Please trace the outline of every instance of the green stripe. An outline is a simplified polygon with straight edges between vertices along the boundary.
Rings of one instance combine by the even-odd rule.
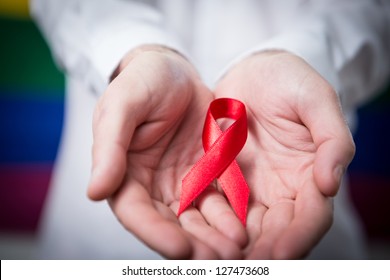
[[[64,76],[56,67],[51,56],[50,51],[35,24],[29,20],[15,19],[0,17],[0,93],[13,89],[17,92],[25,92],[29,89],[33,90],[34,94],[40,94],[41,90],[44,95],[50,92],[62,95],[61,91],[64,87]]]
[[[388,110],[390,107],[390,82],[381,90],[380,90],[378,95],[372,100],[367,104],[364,104],[365,109],[376,110],[380,110],[384,109]]]

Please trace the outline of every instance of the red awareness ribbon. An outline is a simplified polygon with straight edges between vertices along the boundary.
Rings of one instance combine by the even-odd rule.
[[[204,126],[202,140],[205,153],[186,175],[182,182],[182,190],[180,200],[180,206],[178,212],[178,216],[211,184],[214,179],[218,179],[219,184],[225,193],[229,203],[244,226],[246,225],[247,208],[249,196],[249,188],[241,171],[235,159],[245,144],[247,137],[247,118],[244,104],[237,100],[229,98],[220,98],[211,102],[206,118]],[[236,121],[223,132],[215,120],[221,118],[229,118]]]

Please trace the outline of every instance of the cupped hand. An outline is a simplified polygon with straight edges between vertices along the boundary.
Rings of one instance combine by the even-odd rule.
[[[229,97],[238,99],[245,103],[247,108],[249,131],[247,143],[237,158],[251,191],[248,208],[247,229],[249,241],[244,251],[245,257],[251,259],[257,258],[272,259],[301,258],[309,253],[331,226],[333,214],[332,201],[331,197],[337,193],[342,175],[354,154],[354,144],[349,130],[343,117],[337,95],[329,84],[303,60],[289,53],[276,51],[255,54],[236,65],[221,80],[216,89],[216,97]]]
[[[99,101],[95,110],[93,128],[94,141],[93,146],[93,169],[88,194],[91,199],[99,200],[108,198],[111,208],[123,226],[150,247],[168,258],[242,258],[242,248],[247,242],[246,232],[221,194],[210,187],[199,199],[200,208],[191,207],[177,218],[182,179],[191,167],[204,153],[201,142],[202,127],[209,103],[214,99],[213,95],[201,82],[196,72],[187,60],[175,52],[158,46],[148,46],[129,53],[123,60],[118,69],[117,74]]]

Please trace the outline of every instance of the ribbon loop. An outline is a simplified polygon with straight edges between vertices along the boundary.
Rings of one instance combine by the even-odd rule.
[[[196,163],[183,179],[178,216],[211,184],[214,179],[217,179],[226,195],[227,198],[239,219],[245,225],[246,221],[247,207],[249,196],[249,189],[242,173],[235,159],[245,144],[247,137],[247,118],[244,104],[237,100],[228,98],[221,98],[213,101],[210,105],[206,118],[203,131],[202,140],[205,153],[201,159]],[[223,132],[216,121],[221,118],[229,118],[235,121],[229,127]]]

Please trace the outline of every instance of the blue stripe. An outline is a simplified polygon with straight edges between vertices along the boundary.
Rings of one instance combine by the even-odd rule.
[[[372,109],[370,106],[364,107],[358,111],[358,129],[354,136],[356,147],[356,154],[354,159],[351,164],[349,169],[354,171],[363,172],[374,174],[378,174],[389,177],[390,169],[390,111],[388,107]]]
[[[55,159],[60,138],[63,120],[64,104],[62,98],[37,98],[15,97],[8,95],[2,95],[0,98],[0,163],[46,162],[51,161]]]

